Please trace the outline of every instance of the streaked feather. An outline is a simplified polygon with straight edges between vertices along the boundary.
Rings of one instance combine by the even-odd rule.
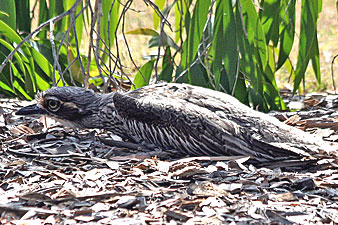
[[[199,156],[206,155],[246,155],[262,162],[266,161],[288,159],[299,159],[303,157],[310,157],[323,152],[329,154],[335,152],[338,148],[336,144],[331,145],[295,128],[288,126],[265,114],[255,111],[244,105],[234,98],[224,93],[185,84],[156,84],[125,93],[115,93],[100,95],[84,89],[71,87],[54,88],[37,95],[37,101],[47,114],[63,121],[68,121],[82,128],[100,128],[109,130],[116,134],[133,140],[137,142],[144,142],[165,150],[175,149],[189,155]],[[47,102],[49,98],[58,98],[61,104],[59,112],[49,112]]]

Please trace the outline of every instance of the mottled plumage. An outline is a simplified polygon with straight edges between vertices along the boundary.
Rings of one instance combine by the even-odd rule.
[[[69,126],[80,128],[99,128],[109,130],[116,134],[138,142],[143,142],[154,145],[164,150],[169,149],[175,149],[190,155],[200,156],[205,155],[247,155],[259,161],[266,161],[286,159],[298,159],[304,157],[310,157],[320,152],[334,151],[338,149],[337,145],[331,145],[295,128],[288,126],[274,118],[249,108],[233,97],[223,93],[185,84],[156,84],[125,93],[97,94],[90,90],[74,87],[59,87],[50,89],[38,95],[36,99],[38,103],[36,108],[31,107],[21,109],[17,114],[23,114],[42,113],[54,117]]]

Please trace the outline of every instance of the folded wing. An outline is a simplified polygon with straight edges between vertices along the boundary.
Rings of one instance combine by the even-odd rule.
[[[161,84],[147,87],[123,94],[115,93],[114,98],[114,104],[119,115],[123,118],[126,129],[130,132],[130,135],[146,141],[164,149],[176,149],[195,156],[214,155],[241,155],[250,156],[259,161],[266,161],[286,159],[297,159],[310,155],[300,148],[289,147],[287,143],[294,140],[289,140],[290,131],[287,135],[279,134],[285,129],[289,131],[289,127],[283,124],[281,129],[277,120],[266,115],[255,111],[243,105],[234,98],[226,94],[188,85],[172,84]],[[279,140],[287,146],[280,145]]]

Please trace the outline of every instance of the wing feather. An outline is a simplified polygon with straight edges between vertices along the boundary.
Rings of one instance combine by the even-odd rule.
[[[248,155],[260,161],[282,159],[299,158],[308,154],[299,150],[297,152],[273,144],[273,142],[290,142],[290,135],[301,135],[288,127],[280,124],[280,122],[264,114],[255,111],[245,106],[229,95],[222,93],[188,85],[178,84],[160,84],[139,89],[123,94],[116,93],[114,96],[114,105],[119,115],[125,120],[135,121],[135,123],[127,123],[127,126],[134,124],[135,128],[127,127],[127,130],[134,130],[134,135],[138,135],[142,134],[142,139],[163,148],[172,148],[183,151],[191,155]],[[275,137],[278,132],[287,132],[287,134],[280,134]]]

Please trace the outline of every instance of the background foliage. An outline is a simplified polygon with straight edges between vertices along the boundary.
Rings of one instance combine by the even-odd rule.
[[[322,0],[301,1],[300,22],[300,34],[295,32],[296,0],[175,0],[144,0],[144,4],[153,8],[153,25],[125,31],[125,23],[127,12],[131,10],[137,11],[133,6],[133,0],[118,1],[114,0],[69,0],[65,1],[49,0],[32,1],[26,0],[1,0],[0,13],[0,93],[10,96],[17,96],[27,99],[32,99],[38,90],[44,90],[56,85],[101,85],[106,92],[110,87],[119,88],[127,81],[132,82],[132,89],[141,87],[153,81],[183,82],[223,91],[233,95],[241,101],[263,111],[286,108],[280,96],[275,77],[278,70],[286,69],[293,81],[293,93],[304,88],[306,69],[311,61],[318,85],[321,81],[318,41],[317,36],[317,20],[322,8]],[[157,48],[157,54],[148,56],[149,61],[140,66],[135,63],[125,35],[142,35],[151,37],[148,48]],[[126,47],[131,63],[138,71],[131,75],[121,59],[121,50]],[[297,62],[290,62],[290,52],[294,44],[298,44]],[[39,28],[32,30],[36,18]],[[299,43],[295,43],[295,35],[299,35]],[[123,47],[118,39],[123,39]],[[174,18],[174,22],[169,22],[170,18]]]

